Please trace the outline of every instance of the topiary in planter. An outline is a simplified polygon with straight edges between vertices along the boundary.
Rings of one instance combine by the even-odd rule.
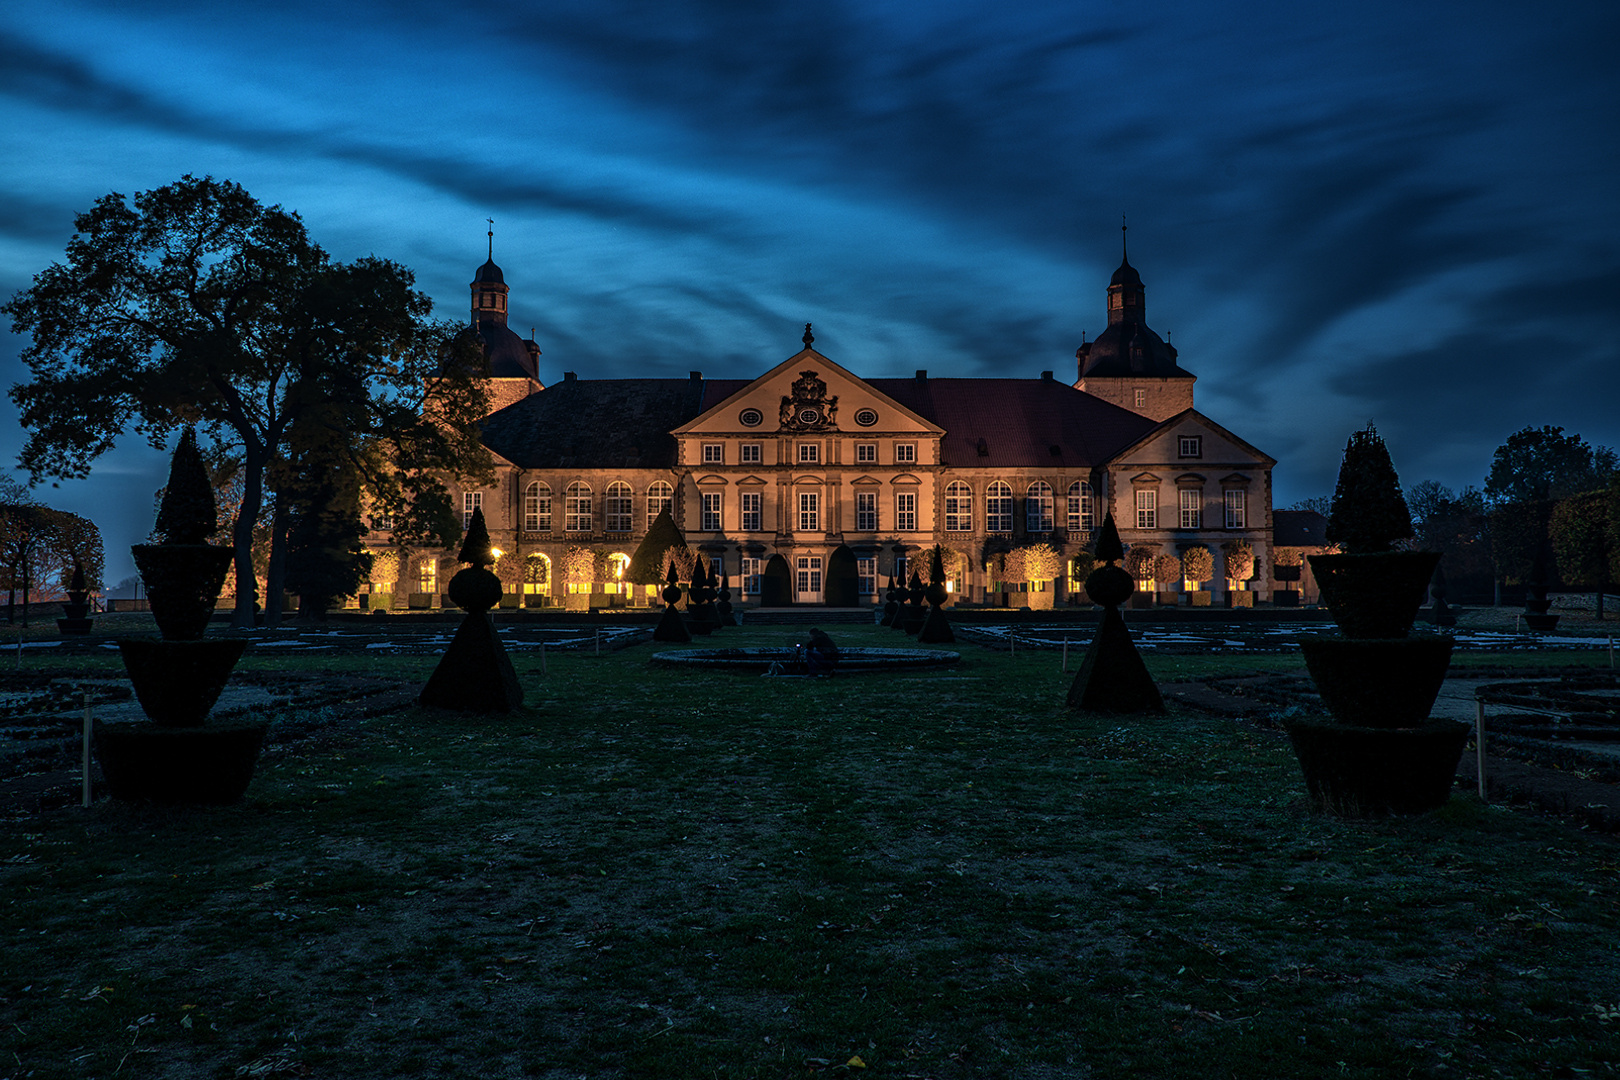
[[[1296,721],[1288,726],[1291,740],[1314,804],[1335,813],[1355,817],[1432,810],[1447,800],[1469,725],[1453,721],[1429,722],[1428,716],[1445,674],[1453,644],[1450,638],[1411,638],[1407,636],[1440,555],[1433,552],[1394,552],[1393,543],[1411,534],[1410,519],[1388,451],[1372,426],[1350,437],[1342,465],[1326,536],[1346,548],[1343,554],[1310,555],[1310,564],[1342,636],[1301,642],[1307,666],[1334,721]]]
[[[226,805],[240,800],[249,785],[268,725],[262,722],[242,722],[193,727],[171,727],[137,724],[105,724],[97,721],[94,731],[97,754],[109,792],[114,798],[170,805]]]
[[[1323,720],[1295,720],[1288,725],[1288,733],[1313,803],[1320,809],[1341,816],[1359,818],[1421,813],[1440,808],[1449,798],[1457,766],[1469,734],[1469,725],[1459,721],[1440,720],[1405,729],[1372,728]]]
[[[1424,723],[1442,686],[1455,642],[1451,637],[1427,637],[1408,639],[1355,639],[1325,637],[1301,640],[1300,646],[1310,673],[1325,706],[1341,722],[1368,727],[1391,728],[1414,727]]]
[[[220,638],[201,641],[171,641],[147,639],[125,639],[118,641],[120,654],[143,712],[160,726],[200,727],[217,701],[247,645],[245,640],[238,638]]]

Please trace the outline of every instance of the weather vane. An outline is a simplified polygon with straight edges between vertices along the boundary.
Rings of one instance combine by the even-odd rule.
[[[488,236],[489,252],[488,257],[491,262],[493,258],[493,218],[486,218],[489,225]]]

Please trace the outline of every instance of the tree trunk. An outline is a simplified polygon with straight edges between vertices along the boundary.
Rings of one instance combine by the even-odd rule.
[[[279,627],[283,614],[286,549],[286,536],[288,528],[288,515],[282,502],[278,500],[272,515],[271,542],[267,571],[266,598],[266,625],[272,628]]]
[[[233,529],[233,540],[236,581],[236,590],[232,624],[236,629],[251,629],[255,622],[255,602],[257,598],[257,586],[253,563],[253,529],[262,507],[264,455],[249,444],[245,452],[243,498]]]

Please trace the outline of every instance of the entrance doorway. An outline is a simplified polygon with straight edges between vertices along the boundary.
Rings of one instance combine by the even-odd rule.
[[[822,575],[823,559],[819,556],[797,556],[796,561],[795,594],[795,603],[820,603],[822,599]]]

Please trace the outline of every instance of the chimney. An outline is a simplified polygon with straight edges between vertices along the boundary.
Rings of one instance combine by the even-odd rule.
[[[927,369],[917,369],[915,375],[916,380],[919,385],[925,385],[928,380],[928,374]]]
[[[1046,370],[1041,373],[1041,381],[1049,383],[1054,380],[1054,372],[1051,370]]]
[[[564,382],[572,382],[576,381],[576,373],[570,371],[564,373]]]
[[[701,371],[689,371],[689,379],[693,382],[701,382],[703,378]]]

